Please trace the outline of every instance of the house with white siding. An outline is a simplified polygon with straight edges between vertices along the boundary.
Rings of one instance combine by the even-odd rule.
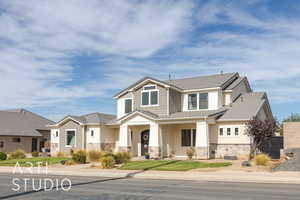
[[[225,156],[243,156],[249,154],[251,141],[245,132],[245,125],[247,121],[255,117],[263,120],[273,118],[266,92],[253,92],[246,77],[241,76],[237,73],[222,73],[219,74],[164,81],[149,77],[145,77],[126,88],[114,96],[117,106],[117,116],[100,113],[96,113],[80,116],[68,116],[58,122],[51,125],[51,150],[52,154],[62,151],[67,153],[71,150],[82,149],[90,150],[95,149],[105,151],[129,151],[135,156],[142,156],[148,153],[153,157],[165,157],[174,156],[178,158],[185,158],[187,149],[194,148],[197,159],[221,158]]]

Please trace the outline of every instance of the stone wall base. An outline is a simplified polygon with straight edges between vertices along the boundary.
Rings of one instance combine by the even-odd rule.
[[[107,152],[113,152],[115,148],[115,143],[101,143],[101,150]]]
[[[56,156],[56,155],[59,151],[59,144],[57,143],[51,143],[50,151],[51,155],[52,156]]]
[[[244,159],[248,158],[248,157],[250,153],[250,144],[210,144],[210,158],[224,158],[224,156],[236,156],[239,158]]]
[[[89,151],[93,150],[98,151],[102,150],[100,148],[100,143],[88,143],[86,146],[86,150]]]
[[[131,152],[131,147],[127,146],[126,147],[122,146],[119,146],[118,148],[118,152]]]
[[[160,147],[156,147],[150,146],[149,149],[149,153],[151,158],[157,158],[161,157],[161,151]]]
[[[209,152],[208,154],[209,147],[195,147],[195,152],[197,160],[198,159],[209,159]]]

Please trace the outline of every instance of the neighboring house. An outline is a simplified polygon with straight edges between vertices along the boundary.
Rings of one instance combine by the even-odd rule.
[[[14,151],[17,149],[21,149],[27,152],[40,152],[44,147],[46,142],[50,140],[50,129],[47,125],[54,122],[24,109],[13,109],[11,110],[4,110],[0,111],[0,152],[4,152],[9,153]]]
[[[284,149],[300,148],[300,122],[283,122],[283,129],[284,145]]]
[[[257,117],[262,120],[273,117],[269,104],[266,92],[252,92],[247,77],[242,77],[237,73],[228,73],[206,76],[164,81],[148,77],[143,78],[115,95],[117,102],[117,116],[96,113],[100,121],[89,121],[88,117],[95,114],[80,116],[68,116],[56,124],[52,125],[51,141],[52,145],[52,154],[61,151],[80,149],[96,149],[105,150],[104,146],[109,145],[112,151],[130,151],[135,156],[141,156],[149,152],[152,157],[166,157],[171,156],[186,157],[186,151],[190,148],[194,148],[196,152],[196,157],[201,159],[214,158],[220,158],[226,155],[234,155],[239,156],[248,155],[250,150],[250,139],[245,133],[245,123],[253,117]],[[110,116],[110,119],[104,117]]]

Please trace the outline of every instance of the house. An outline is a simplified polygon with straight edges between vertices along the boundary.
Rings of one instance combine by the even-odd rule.
[[[163,81],[150,77],[146,77],[134,83],[114,96],[117,102],[117,116],[95,113],[82,116],[68,116],[55,124],[51,125],[51,154],[61,151],[67,152],[71,150],[82,149],[92,149],[107,150],[109,146],[111,151],[130,151],[135,156],[141,156],[148,152],[153,157],[165,157],[174,156],[178,158],[186,156],[186,151],[190,148],[194,148],[198,159],[221,158],[227,155],[243,156],[249,154],[251,140],[245,133],[245,123],[253,117],[257,117],[262,120],[273,117],[266,92],[253,92],[246,77],[242,77],[237,73],[224,73],[213,75]]]
[[[0,111],[0,152],[10,153],[17,149],[21,149],[27,152],[40,152],[45,147],[45,143],[50,141],[50,129],[47,125],[54,122],[29,111],[24,109],[12,109],[10,110],[4,110]]]

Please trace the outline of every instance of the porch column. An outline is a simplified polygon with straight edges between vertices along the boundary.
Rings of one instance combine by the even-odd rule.
[[[196,141],[195,148],[198,160],[199,159],[209,159],[209,128],[207,122],[203,121],[197,121],[196,124]]]
[[[128,125],[121,125],[120,128],[119,135],[119,139],[118,150],[119,152],[124,151],[130,151],[131,149],[131,140],[130,127],[129,129]]]
[[[160,139],[161,129],[159,125],[160,124],[155,123],[151,123],[150,126],[149,143],[149,151],[150,155],[152,158],[156,158],[161,157],[161,147],[160,143],[161,143]]]

